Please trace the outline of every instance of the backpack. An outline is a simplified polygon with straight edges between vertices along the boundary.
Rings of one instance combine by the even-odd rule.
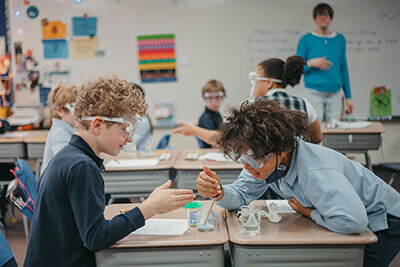
[[[34,174],[27,162],[23,159],[18,159],[16,163],[14,170],[10,170],[13,174],[15,178],[14,180],[10,182],[7,192],[7,198],[30,220],[32,220],[37,198],[38,185]]]

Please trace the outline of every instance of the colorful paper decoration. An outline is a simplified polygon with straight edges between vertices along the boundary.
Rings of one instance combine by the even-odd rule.
[[[142,83],[176,81],[176,62],[174,45],[175,43],[174,39],[176,35],[172,34],[167,34],[163,35],[151,35],[139,36],[137,37],[138,43],[138,60]]]
[[[66,24],[61,22],[62,21],[52,21],[42,20],[42,38],[43,40],[54,39],[65,39],[67,34],[66,33]]]

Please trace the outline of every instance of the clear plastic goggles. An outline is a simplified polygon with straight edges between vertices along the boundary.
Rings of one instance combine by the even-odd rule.
[[[92,120],[98,117],[101,118],[106,121],[112,122],[116,122],[121,124],[125,124],[127,125],[125,129],[124,129],[127,134],[126,135],[127,138],[132,139],[135,134],[137,130],[139,125],[143,118],[138,114],[135,114],[133,117],[128,119],[127,117],[113,118],[99,116],[95,116],[83,117],[82,120]]]
[[[206,102],[216,101],[217,102],[222,102],[222,101],[224,97],[224,93],[222,92],[211,93],[205,92],[207,93],[204,93],[203,97]]]
[[[62,107],[68,110],[72,113],[73,116],[74,112],[74,109],[75,103],[68,103],[64,106]]]
[[[251,71],[248,76],[249,77],[249,81],[251,85],[255,84],[255,82],[259,80],[266,81],[270,80],[271,81],[279,83],[283,83],[283,81],[279,79],[264,77],[258,77],[258,74],[256,72],[252,71]]]
[[[254,169],[259,169],[263,167],[266,161],[272,157],[272,153],[270,153],[265,156],[261,159],[256,159],[251,156],[254,154],[252,150],[250,149],[249,149],[246,154],[241,154],[240,158],[238,160],[241,164],[245,163]]]

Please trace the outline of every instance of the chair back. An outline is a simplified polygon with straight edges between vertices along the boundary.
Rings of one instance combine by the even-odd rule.
[[[168,145],[169,143],[169,139],[170,141],[171,134],[164,134],[166,135],[162,136],[156,148],[157,150],[162,149],[173,149]]]
[[[7,197],[28,219],[32,220],[38,194],[38,185],[34,174],[27,162],[23,159],[18,159],[16,163],[14,170],[10,170],[14,175],[15,179],[10,182],[7,192]]]

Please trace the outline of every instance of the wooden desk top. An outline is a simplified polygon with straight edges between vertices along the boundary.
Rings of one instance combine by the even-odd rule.
[[[368,228],[360,234],[344,234],[336,233],[318,225],[313,221],[299,214],[279,214],[282,216],[282,220],[278,223],[272,223],[266,218],[261,218],[261,229],[259,235],[249,235],[241,232],[241,225],[234,212],[228,212],[227,221],[229,231],[230,241],[240,245],[302,245],[325,244],[333,245],[344,244],[365,244],[377,242],[377,238]],[[268,210],[266,204],[265,200],[255,200],[250,205],[259,206],[264,210]]]
[[[46,142],[49,131],[50,130],[38,130],[36,131],[30,131],[29,136],[28,134],[25,138],[24,136],[24,142],[27,143],[40,143],[45,144]]]
[[[321,130],[323,134],[355,134],[380,133],[384,133],[385,131],[381,122],[371,122],[371,125],[368,126],[363,128],[354,128],[350,129],[338,128],[339,127],[333,128],[328,128],[326,127],[326,123],[322,123]]]
[[[31,143],[45,143],[49,130],[30,130],[28,131],[16,131],[8,132],[4,134],[0,134],[0,143],[20,143],[24,142]]]
[[[170,153],[172,154],[169,160],[160,160],[158,164],[155,166],[138,166],[132,167],[128,166],[114,167],[106,167],[106,171],[121,171],[144,170],[154,170],[171,169],[173,165],[177,159],[180,152],[179,151],[171,150],[157,150],[159,151],[155,151],[155,156],[154,158],[158,157],[160,154],[165,153]],[[146,159],[138,157],[137,153],[136,152],[132,153],[126,153],[122,152],[116,157],[112,157],[106,154],[101,154],[100,157],[104,159],[105,159],[104,164],[105,166],[110,160],[117,159]]]
[[[111,248],[123,248],[146,247],[182,246],[214,245],[226,243],[229,239],[225,220],[223,218],[222,209],[214,204],[217,220],[217,225],[213,231],[203,232],[198,231],[196,227],[189,226],[188,230],[181,236],[134,235],[131,234],[114,244]],[[137,205],[133,204],[114,204],[106,206],[105,213],[105,218],[110,219],[116,215],[120,214],[120,209],[130,209]],[[152,217],[156,219],[187,219],[187,210],[182,208],[165,214],[160,214]],[[203,201],[204,206],[209,207],[212,201]]]
[[[189,170],[187,169],[196,170],[202,170],[203,166],[207,166],[212,170],[218,170],[225,169],[229,170],[242,169],[244,166],[235,162],[216,162],[205,160],[186,160],[185,158],[188,153],[196,153],[200,155],[210,152],[220,152],[216,149],[198,149],[196,150],[193,149],[189,150],[182,150],[178,158],[173,166],[174,169]]]

